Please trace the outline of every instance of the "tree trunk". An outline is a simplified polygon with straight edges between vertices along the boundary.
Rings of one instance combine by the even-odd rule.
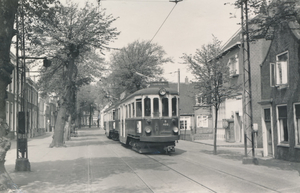
[[[73,80],[75,80],[74,75],[76,76],[74,72],[76,67],[74,62],[75,60],[75,56],[72,57],[70,57],[68,62],[67,63],[66,69],[65,86],[65,92],[63,98],[59,101],[61,101],[61,106],[59,109],[57,119],[55,126],[54,136],[52,142],[49,147],[58,147],[65,146],[64,143],[64,134],[65,124],[67,120],[66,117],[69,108],[70,111],[69,105],[73,102],[72,100],[75,92],[74,87]]]
[[[58,112],[56,124],[55,123],[54,136],[52,142],[50,145],[50,147],[59,147],[64,146],[64,129],[65,123],[66,109],[66,105],[64,104],[60,107]]]
[[[7,151],[10,149],[10,141],[5,137],[9,129],[6,123],[6,104],[5,100],[7,95],[6,89],[8,85],[11,81],[11,76],[14,66],[10,62],[10,52],[11,42],[12,38],[15,34],[13,27],[15,18],[15,15],[17,11],[18,5],[18,0],[0,0],[0,45],[1,43],[0,50],[0,190],[13,189],[17,189],[17,187],[12,180],[6,171],[4,164]]]
[[[217,129],[218,115],[218,108],[215,107],[215,121],[214,136],[214,153],[213,151],[214,155],[217,155]]]

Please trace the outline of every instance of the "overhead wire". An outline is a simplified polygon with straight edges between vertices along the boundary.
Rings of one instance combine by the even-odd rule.
[[[174,7],[172,9],[169,13],[166,18],[161,25],[155,34],[150,41],[151,43],[152,41],[156,36],[166,21],[167,20],[174,9],[176,7],[177,3],[175,3]]]

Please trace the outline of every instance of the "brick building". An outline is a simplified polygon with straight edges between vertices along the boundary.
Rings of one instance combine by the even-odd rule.
[[[300,75],[300,46],[299,42],[300,38],[300,25],[295,22],[290,22],[274,34],[270,48],[267,56],[261,67],[261,80],[262,94],[260,103],[261,105],[263,131],[264,135],[264,154],[270,155],[276,158],[281,159],[300,162]]]

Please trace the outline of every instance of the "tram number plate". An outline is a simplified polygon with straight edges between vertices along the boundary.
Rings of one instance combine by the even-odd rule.
[[[169,124],[167,120],[164,120],[162,124],[164,126],[169,126]]]

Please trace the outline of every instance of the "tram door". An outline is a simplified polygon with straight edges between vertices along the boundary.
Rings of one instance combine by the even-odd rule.
[[[125,126],[126,126],[125,122],[127,110],[127,105],[125,106],[123,106],[123,110],[122,113],[123,111],[122,124],[122,135],[124,138],[125,140]]]

